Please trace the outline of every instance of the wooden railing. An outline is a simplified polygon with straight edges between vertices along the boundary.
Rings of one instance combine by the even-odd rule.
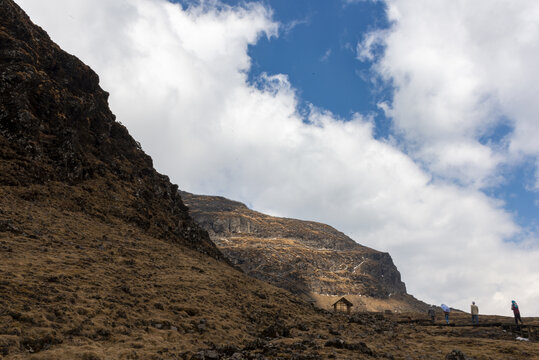
[[[493,323],[481,323],[473,325],[471,324],[466,324],[450,323],[449,325],[445,325],[445,323],[439,322],[433,323],[429,320],[423,319],[415,319],[411,320],[401,320],[396,322],[402,324],[406,323],[415,324],[423,326],[439,326],[462,327],[499,327],[506,331],[509,331],[514,334],[527,339],[535,341],[539,341],[539,325],[532,325],[524,324],[520,325],[497,322]]]
[[[530,325],[502,324],[502,328],[507,331],[510,331],[514,334],[518,335],[523,338],[526,338],[530,340],[539,340],[539,325]]]

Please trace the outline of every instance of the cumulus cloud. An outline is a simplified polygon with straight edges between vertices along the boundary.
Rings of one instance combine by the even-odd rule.
[[[539,70],[535,64],[539,58],[539,21],[539,4],[535,1],[499,2],[494,5],[488,1],[453,1],[449,2],[408,0],[400,1],[386,0],[388,18],[392,24],[390,29],[375,31],[366,35],[358,47],[358,59],[363,60],[376,60],[375,71],[395,88],[393,100],[388,109],[396,127],[406,139],[409,152],[436,174],[463,184],[480,188],[491,185],[500,165],[524,156],[538,157],[539,153],[539,123],[536,117],[539,111],[539,103],[534,99],[539,90]],[[492,134],[500,130],[503,125],[512,129],[501,141],[492,140]]]
[[[345,121],[313,105],[306,112],[298,110],[298,95],[285,74],[262,74],[253,84],[248,81],[250,62],[247,49],[262,36],[277,36],[279,25],[274,21],[270,10],[256,3],[232,7],[213,2],[184,8],[162,0],[107,1],[41,0],[17,0],[19,4],[64,48],[80,57],[100,74],[102,86],[110,92],[111,108],[153,158],[157,169],[169,175],[184,190],[207,194],[218,194],[246,202],[255,209],[279,215],[326,222],[351,235],[359,242],[391,253],[411,293],[424,300],[466,308],[473,297],[485,311],[508,314],[506,299],[517,296],[523,309],[539,314],[536,300],[539,290],[521,284],[535,284],[539,278],[538,249],[531,244],[506,243],[502,241],[520,231],[502,205],[473,188],[464,188],[438,182],[410,157],[388,141],[373,138],[373,120],[358,113]],[[413,116],[424,116],[419,105],[401,118],[394,116],[399,127],[409,129],[418,145],[425,134],[447,142],[432,142],[425,145],[449,149],[444,160],[427,159],[443,172],[449,166],[462,169],[464,179],[472,169],[477,172],[469,182],[484,178],[500,160],[490,146],[480,144],[457,127],[464,126],[469,131],[476,131],[479,123],[490,124],[483,116],[491,111],[487,108],[474,109],[470,102],[459,103],[459,91],[450,87],[441,89],[443,94],[455,96],[455,106],[472,117],[470,122],[438,111],[451,125],[421,117],[415,126]],[[499,93],[495,98],[480,80],[463,78],[463,89],[488,102],[502,103]],[[432,68],[418,84],[410,79],[417,96],[426,96],[420,85],[442,82]],[[510,143],[515,152],[528,152],[532,144],[515,139]],[[386,110],[395,114],[403,109],[398,94]],[[389,67],[381,62],[380,71],[390,77]],[[446,127],[453,137],[441,134]],[[461,151],[452,151],[457,142]]]

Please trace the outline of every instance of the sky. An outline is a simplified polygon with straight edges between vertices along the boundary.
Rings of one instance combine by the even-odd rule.
[[[154,161],[157,170],[168,175],[183,190],[201,194],[219,195],[243,202],[255,210],[274,215],[322,222],[339,229],[361,244],[390,253],[410,293],[429,304],[445,303],[467,311],[474,300],[482,313],[511,315],[510,300],[518,301],[523,316],[539,315],[539,129],[539,66],[539,3],[535,1],[350,0],[180,1],[176,3],[165,0],[16,0],[34,22],[43,27],[62,48],[80,58],[99,74],[102,88],[110,92],[110,108]]]

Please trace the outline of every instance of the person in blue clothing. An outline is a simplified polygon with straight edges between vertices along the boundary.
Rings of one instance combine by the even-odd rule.
[[[447,324],[449,325],[449,321],[450,307],[445,304],[441,304],[441,308],[444,312],[445,319]]]

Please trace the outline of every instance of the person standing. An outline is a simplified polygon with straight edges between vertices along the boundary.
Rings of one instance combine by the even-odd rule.
[[[431,318],[431,322],[434,323],[435,323],[435,310],[433,305],[432,304],[428,311],[428,316]]]
[[[517,303],[513,300],[512,301],[511,310],[513,311],[516,325],[518,325],[518,322],[519,320],[522,325],[523,323],[523,322],[521,318],[519,308]]]
[[[441,304],[441,306],[440,306],[444,312],[445,319],[447,324],[449,325],[449,321],[450,307],[445,304]]]
[[[479,312],[478,307],[473,300],[472,303],[471,308],[472,324],[478,324],[478,314]]]

